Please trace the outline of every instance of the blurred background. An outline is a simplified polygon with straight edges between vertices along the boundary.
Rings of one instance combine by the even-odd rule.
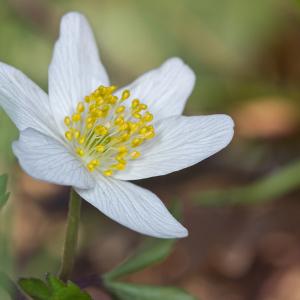
[[[142,181],[138,183],[152,190],[167,203],[177,198],[183,205],[183,222],[190,231],[189,238],[178,241],[171,256],[161,264],[127,277],[128,282],[181,286],[200,300],[300,300],[300,294],[300,138],[300,3],[295,0],[179,0],[175,1],[117,0],[0,0],[0,61],[19,68],[47,91],[47,70],[51,57],[53,44],[57,36],[61,16],[67,11],[76,10],[86,14],[94,29],[104,63],[110,75],[112,83],[121,86],[130,82],[140,74],[159,65],[170,56],[179,56],[195,70],[198,82],[185,110],[186,115],[228,113],[234,118],[236,125],[235,137],[229,147],[213,157],[193,167],[167,176]],[[11,151],[11,142],[19,136],[14,126],[1,110],[0,115],[0,171],[10,173],[11,201],[0,215],[0,266],[13,276],[43,276],[46,270],[55,273],[59,266],[68,201],[68,189],[36,181],[21,171]],[[111,221],[88,204],[84,203],[80,236],[79,252],[74,277],[102,273],[112,269],[134,250],[143,237]],[[108,295],[94,288],[95,299],[110,299]],[[6,299],[4,294],[0,294],[0,299]]]

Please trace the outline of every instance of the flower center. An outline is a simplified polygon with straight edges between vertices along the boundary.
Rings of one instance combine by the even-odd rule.
[[[137,99],[132,100],[130,105],[124,105],[124,103],[130,96],[130,90],[124,90],[120,98],[113,94],[116,89],[115,86],[101,86],[77,104],[76,111],[70,116],[65,116],[64,123],[68,129],[65,132],[65,137],[76,153],[82,160],[87,169],[92,172],[98,169],[106,176],[112,176],[114,172],[124,170],[127,164],[127,161],[137,159],[141,154],[138,150],[143,143],[155,136],[154,128],[152,124],[153,116],[147,109],[147,105],[142,103]]]

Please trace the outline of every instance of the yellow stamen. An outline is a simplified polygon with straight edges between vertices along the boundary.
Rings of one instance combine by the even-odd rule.
[[[87,164],[87,169],[91,172],[93,172],[95,169],[94,163],[93,165],[91,162]]]
[[[103,153],[105,149],[105,146],[103,145],[97,145],[96,147],[96,151],[100,153]]]
[[[138,138],[134,138],[131,143],[132,148],[133,147],[136,147],[142,144],[143,140],[144,139]]]
[[[131,107],[134,109],[138,107],[140,103],[141,102],[137,99],[134,99],[132,102]]]
[[[113,175],[113,171],[110,169],[103,171],[103,173],[105,176],[109,176],[108,177]]]
[[[136,112],[134,114],[133,112],[133,117],[137,119],[141,119],[142,117],[142,115],[140,113]]]
[[[67,140],[71,141],[73,138],[73,133],[71,131],[67,131],[66,133],[65,131],[65,136]]]
[[[81,148],[77,148],[76,151],[77,154],[82,157],[82,155],[83,157],[85,153],[83,149]]]
[[[153,120],[153,115],[151,113],[147,112],[146,112],[143,118],[143,119],[145,122],[149,122]]]
[[[85,108],[83,103],[81,102],[79,102],[76,109],[77,113],[79,114],[83,112],[84,112]]]
[[[102,125],[98,125],[95,129],[96,134],[101,135],[106,135],[108,133],[108,129],[104,126]]]
[[[126,166],[126,164],[121,163],[117,163],[119,164],[116,164],[115,168],[118,170],[124,170]]]
[[[78,130],[74,130],[74,138],[77,139],[80,137],[80,131]]]
[[[75,122],[79,122],[81,119],[81,115],[78,113],[76,113],[72,115],[72,121]]]
[[[133,151],[130,155],[132,159],[136,159],[136,158],[140,157],[141,153],[140,155],[140,152],[136,151]]]
[[[114,93],[116,86],[100,86],[81,101],[79,101],[73,114],[64,118],[64,123],[66,127],[65,136],[66,140],[70,142],[71,147],[82,161],[89,172],[99,171],[105,176],[113,176],[115,172],[121,171],[125,169],[130,160],[134,160],[141,156],[140,152],[134,149],[155,136],[155,131],[151,123],[153,116],[148,110],[148,106],[137,99],[132,100],[129,105],[122,105],[123,101],[130,98],[130,90],[123,90],[121,97],[117,97]]]
[[[116,113],[121,113],[125,111],[125,106],[120,106],[116,109]]]
[[[100,163],[98,159],[93,159],[90,163],[96,167],[100,165]]]
[[[78,141],[78,142],[80,145],[84,144],[85,140],[85,137],[83,136],[81,136]]]
[[[130,96],[130,91],[128,90],[124,90],[122,93],[121,101],[122,99],[123,101],[129,98]]]
[[[128,148],[126,146],[122,145],[123,146],[119,146],[118,149],[119,153],[128,153]]]
[[[69,117],[65,117],[64,122],[65,125],[69,127],[71,123],[71,118]]]

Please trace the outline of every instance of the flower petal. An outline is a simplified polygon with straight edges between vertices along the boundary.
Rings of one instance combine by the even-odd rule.
[[[0,62],[0,105],[13,121],[19,130],[23,130],[29,127],[33,128],[44,133],[50,134],[51,121],[49,102],[47,94],[20,71],[10,66]]]
[[[64,127],[63,122],[65,116],[72,114],[78,102],[82,100],[101,84],[108,85],[109,82],[107,74],[100,60],[97,48],[92,31],[85,17],[78,13],[69,13],[62,18],[59,38],[55,46],[52,61],[49,67],[49,95],[51,108],[57,123],[62,131]]]
[[[18,159],[20,164],[24,171],[34,178],[56,184],[74,186],[82,188],[89,188],[94,186],[94,179],[77,158],[70,154],[63,144],[60,143],[50,137],[40,133],[33,129],[29,128],[21,132],[19,140],[13,143],[13,151]]]
[[[148,105],[150,112],[154,114],[155,120],[157,120],[171,116],[181,115],[184,109],[187,100],[193,89],[195,81],[195,73],[180,59],[175,57],[168,60],[158,68],[150,71],[142,75],[131,84],[121,89],[116,93],[119,97],[124,89],[129,89],[131,93],[131,99],[138,98],[144,103]]]
[[[151,192],[145,189],[128,182],[124,182],[105,177],[99,174],[98,175],[96,186],[92,189],[84,190],[76,189],[80,196],[104,213],[107,216],[125,226],[140,233],[160,238],[178,238],[187,236],[188,232],[168,211],[158,197]]]
[[[140,147],[141,157],[133,161],[129,161],[127,168],[123,171],[116,173],[115,178],[123,180],[133,180],[163,175],[191,166],[205,159],[219,151],[228,145],[233,136],[233,121],[229,116],[223,115],[213,115],[209,116],[205,116],[187,117],[183,116],[171,117],[155,124],[156,136],[153,140],[146,142]]]

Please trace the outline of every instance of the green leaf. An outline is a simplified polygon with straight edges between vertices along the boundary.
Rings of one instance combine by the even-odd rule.
[[[75,300],[73,299],[80,300],[92,300],[92,298],[85,292],[81,291],[79,287],[73,283],[72,282],[68,282],[66,286],[60,289],[55,290],[51,299],[52,300]]]
[[[160,239],[148,238],[135,253],[109,273],[105,274],[104,277],[107,280],[115,279],[135,272],[162,261],[171,253],[175,240],[173,239]],[[181,209],[179,201],[175,201],[171,204],[171,208],[170,210],[176,218],[180,219],[181,215]]]
[[[297,160],[273,174],[268,175],[248,185],[220,190],[212,190],[203,193],[194,200],[200,204],[209,205],[243,204],[253,204],[265,202],[278,198],[295,189],[300,187],[300,160]]]
[[[117,282],[106,282],[106,286],[109,291],[120,300],[180,300],[195,300],[195,298],[183,290],[178,288],[142,285],[132,284]]]
[[[47,281],[47,282],[51,290],[54,291],[60,290],[64,288],[65,286],[65,284],[59,279],[54,276],[53,276],[49,274],[48,273],[46,277]]]
[[[176,240],[161,240],[149,238],[143,244],[138,250],[137,252],[130,257],[124,262],[113,270],[105,275],[105,279],[115,279],[140,270],[146,267],[162,261],[169,255]]]
[[[5,203],[6,204],[9,197],[9,193],[6,191],[7,187],[8,176],[5,174],[0,176],[0,209],[4,207]]]
[[[23,291],[28,295],[34,300],[75,300],[73,299],[80,300],[93,300],[86,292],[81,291],[79,287],[70,281],[66,284],[57,278],[51,275],[47,275],[46,283],[39,279],[32,278],[30,279],[22,279],[18,282]]]
[[[50,300],[51,298],[51,292],[47,285],[42,281],[43,280],[33,278],[27,279],[24,278],[19,280],[19,284],[23,291],[30,296],[35,300]]]

